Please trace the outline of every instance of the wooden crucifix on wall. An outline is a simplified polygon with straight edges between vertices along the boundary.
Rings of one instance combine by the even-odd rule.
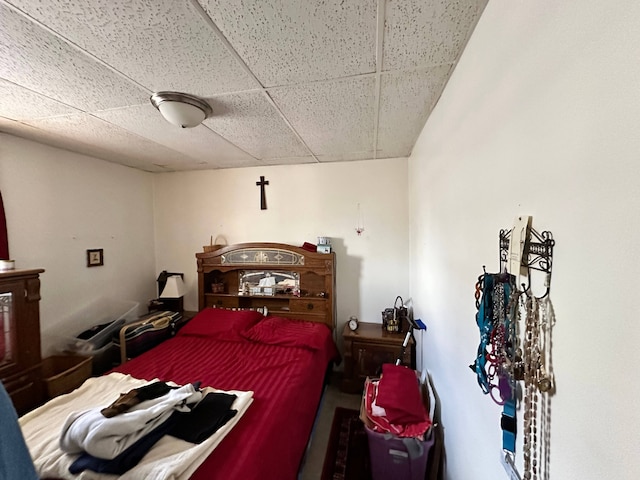
[[[266,198],[265,185],[269,185],[269,181],[266,181],[264,176],[260,176],[260,181],[255,184],[260,187],[261,191],[260,202],[260,206],[261,210],[265,210],[267,209]]]

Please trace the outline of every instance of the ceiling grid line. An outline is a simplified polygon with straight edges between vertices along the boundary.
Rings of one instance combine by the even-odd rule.
[[[4,4],[9,8],[21,15],[26,19],[59,39],[83,55],[91,59],[132,84],[150,94],[151,90],[126,75],[100,58],[94,55],[78,45],[60,33],[44,24],[14,5],[4,0],[0,0]],[[54,100],[64,103],[61,100],[55,99]]]
[[[201,17],[222,43],[229,53],[231,54],[241,67],[258,86],[262,89],[264,89],[264,85],[262,83],[256,76],[222,32],[197,0],[189,0],[189,2],[196,12]],[[235,92],[226,92],[229,93],[237,93]]]
[[[376,52],[376,70],[375,74],[376,78],[374,105],[375,112],[374,117],[373,154],[373,159],[377,159],[378,145],[379,110],[380,104],[381,76],[381,72],[383,68],[384,40],[386,1],[384,0],[378,0],[377,5]]]

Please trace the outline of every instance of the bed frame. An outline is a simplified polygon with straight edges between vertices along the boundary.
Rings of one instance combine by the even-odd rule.
[[[276,243],[243,243],[234,245],[205,247],[205,252],[196,253],[198,277],[199,303],[199,310],[209,307],[230,308],[260,308],[267,307],[269,314],[282,317],[293,318],[324,323],[335,331],[336,314],[335,293],[335,253],[319,253],[291,245]],[[243,279],[263,277],[272,275],[283,278],[297,277],[300,288],[258,287],[253,283],[249,286]]]

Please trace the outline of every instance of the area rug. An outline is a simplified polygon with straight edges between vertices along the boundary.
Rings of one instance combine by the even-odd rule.
[[[367,435],[363,424],[359,417],[359,411],[340,407],[336,407],[334,415],[329,439],[325,456],[321,480],[371,480],[370,462]]]

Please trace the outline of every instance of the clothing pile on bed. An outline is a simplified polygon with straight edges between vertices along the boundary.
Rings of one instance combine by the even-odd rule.
[[[432,424],[432,421],[422,397],[419,380],[415,371],[405,366],[389,364],[382,364],[382,374],[379,380],[373,380],[365,382],[364,403],[364,412],[371,430],[381,433],[390,433],[399,437],[410,437],[424,440],[425,436]]]
[[[134,467],[163,436],[167,435],[196,444],[203,442],[235,416],[237,411],[230,408],[238,396],[234,394],[214,392],[199,388],[199,383],[180,386],[170,385],[164,382],[157,381],[130,390],[106,408],[94,408],[70,414],[64,423],[60,437],[60,449],[66,453],[79,455],[68,468],[73,475],[89,469],[95,472],[120,475]]]

